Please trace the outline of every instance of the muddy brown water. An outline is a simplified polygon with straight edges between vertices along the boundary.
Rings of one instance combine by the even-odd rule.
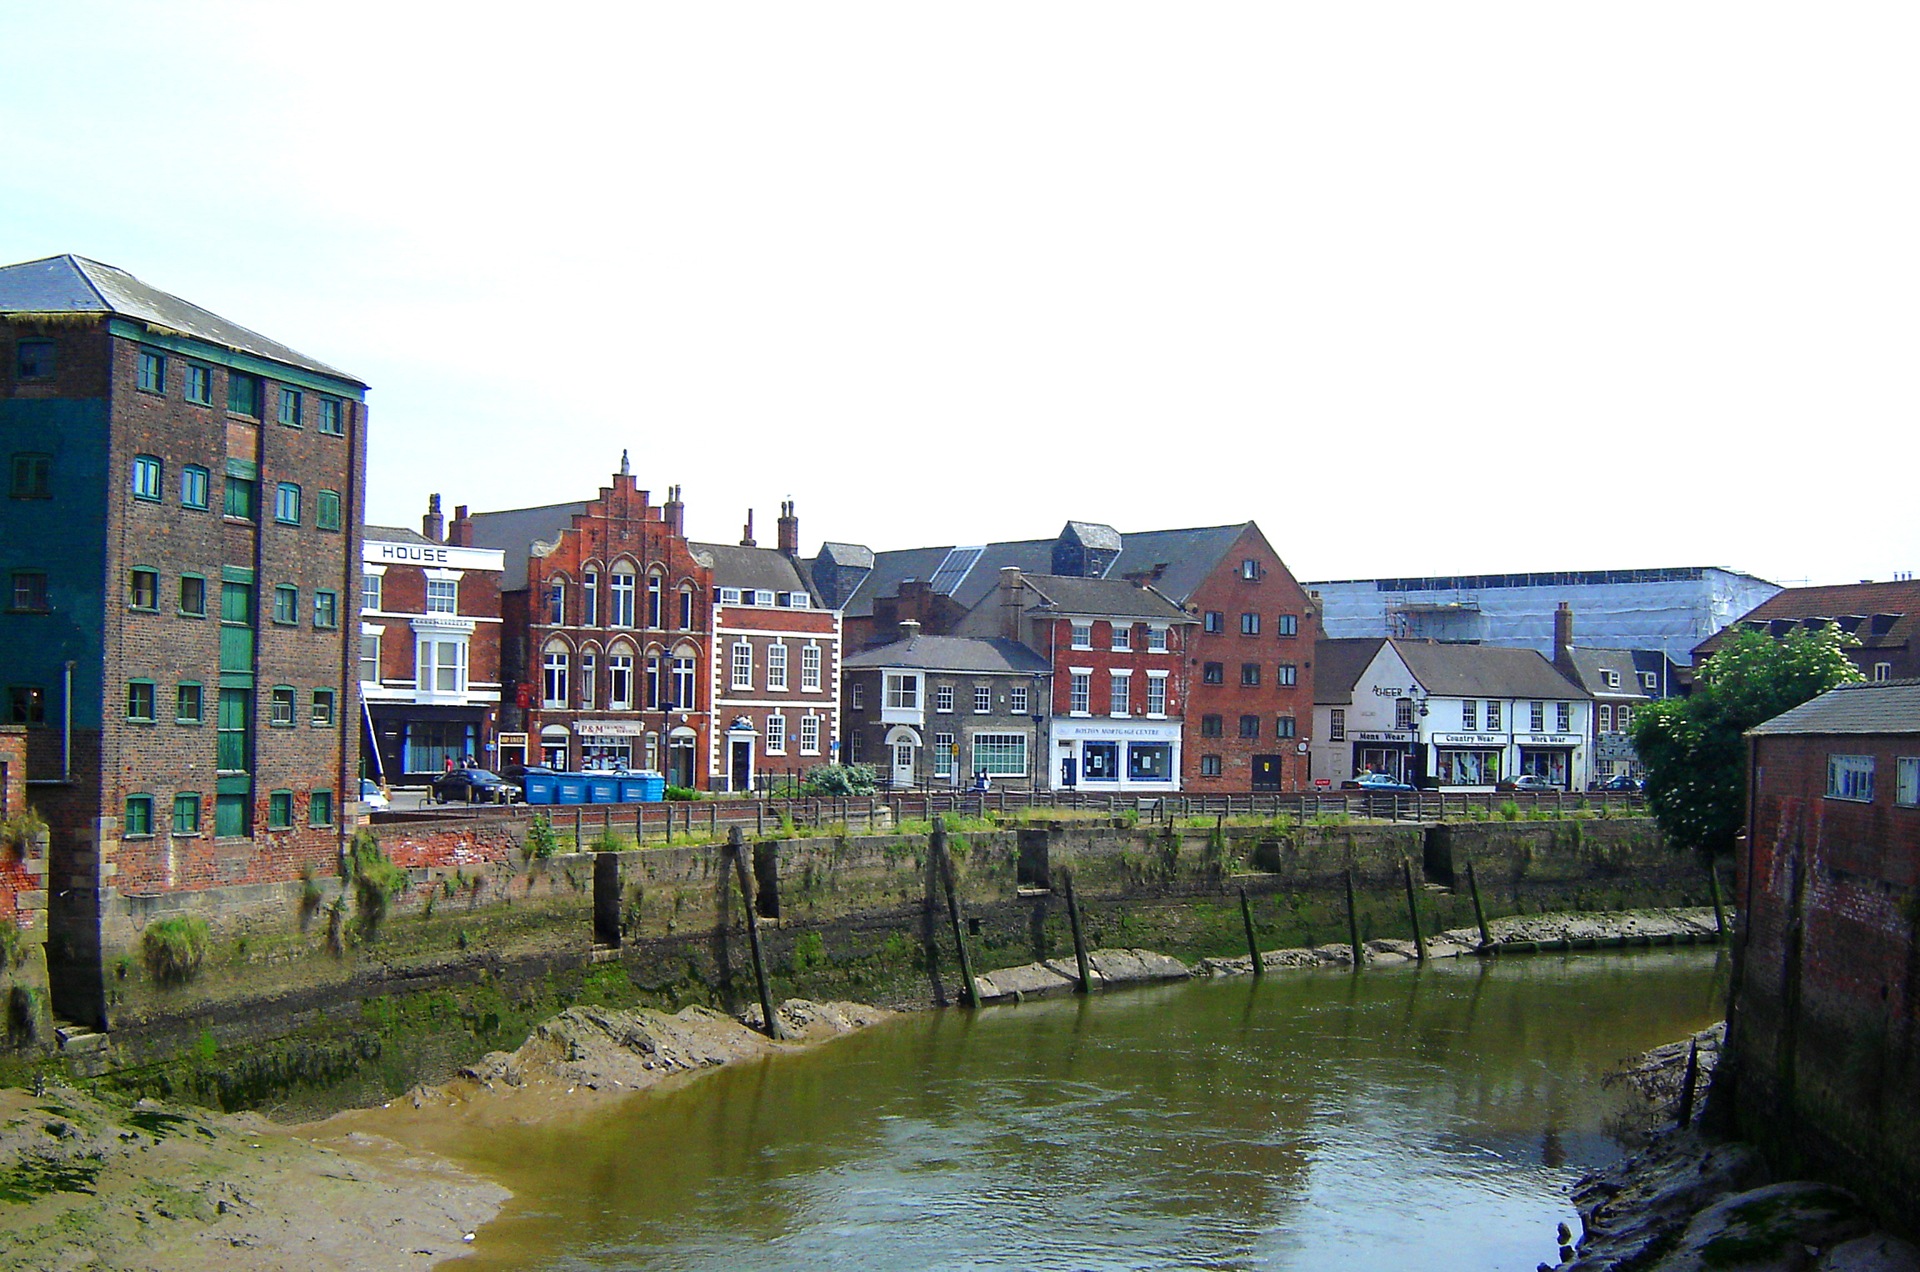
[[[1602,1079],[1628,1057],[1706,1026],[1720,1015],[1726,971],[1716,950],[1679,950],[1442,962],[1419,968],[1277,974],[1258,980],[1198,982],[969,1012],[953,1010],[908,1015],[806,1052],[769,1058],[598,1106],[588,1115],[433,1127],[433,1146],[513,1189],[515,1198],[479,1235],[459,1269],[1238,1269],[1524,1272],[1554,1259],[1553,1226],[1578,1223],[1565,1197],[1576,1176],[1624,1153],[1616,1132],[1633,1117],[1634,1096]]]

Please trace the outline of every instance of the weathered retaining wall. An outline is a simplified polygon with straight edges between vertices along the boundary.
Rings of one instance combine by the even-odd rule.
[[[409,878],[378,928],[367,930],[351,884],[339,877],[115,900],[112,927],[128,934],[107,974],[112,1029],[105,1051],[82,1062],[120,1085],[228,1106],[281,1105],[303,1110],[378,1097],[520,1040],[513,1034],[569,1002],[742,1005],[755,996],[738,885],[725,844],[678,845],[618,853],[617,948],[593,951],[594,854],[527,860],[514,833],[524,822],[462,820],[387,828],[382,845]],[[956,831],[949,842],[979,971],[1070,952],[1062,886],[1070,874],[1095,945],[1150,947],[1187,959],[1246,952],[1237,892],[1247,891],[1263,947],[1346,941],[1345,871],[1355,871],[1363,939],[1409,935],[1402,862],[1413,862],[1427,931],[1472,926],[1472,901],[1448,886],[1472,856],[1489,917],[1524,911],[1702,903],[1707,880],[1688,859],[1667,850],[1647,820],[1598,820],[1425,826],[1348,824],[1168,831],[1080,821]],[[958,997],[950,930],[926,836],[821,836],[749,843],[749,862],[775,996],[846,997],[903,1007]],[[137,934],[157,918],[186,913],[206,919],[212,944],[199,972],[183,984],[161,983],[140,959]]]

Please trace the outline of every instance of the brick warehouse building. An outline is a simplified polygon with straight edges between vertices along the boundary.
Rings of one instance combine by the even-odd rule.
[[[331,870],[347,829],[359,752],[351,724],[360,710],[348,639],[360,578],[358,534],[365,468],[364,383],[108,266],[65,255],[0,269],[0,451],[7,453],[8,498],[0,504],[0,568],[7,602],[0,614],[4,718],[27,728],[28,797],[50,822],[49,974],[55,1015],[99,1028],[108,1025],[103,967],[136,944],[138,925],[164,898],[219,886],[291,880],[303,864]]]
[[[658,506],[638,488],[623,455],[621,469],[594,500],[472,515],[472,546],[503,552],[502,735],[524,734],[524,759],[568,770],[593,765],[662,771],[672,785],[694,788],[710,784],[712,570],[687,541],[678,487]],[[503,735],[497,757],[504,767],[521,759]]]

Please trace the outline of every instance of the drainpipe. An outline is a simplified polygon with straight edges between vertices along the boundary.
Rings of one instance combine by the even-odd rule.
[[[75,660],[68,660],[64,663],[63,676],[64,710],[63,715],[62,760],[62,783],[71,783],[73,689],[73,675],[76,665]]]

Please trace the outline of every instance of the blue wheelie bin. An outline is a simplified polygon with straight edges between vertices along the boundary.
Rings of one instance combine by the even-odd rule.
[[[550,805],[557,802],[557,788],[559,775],[551,773],[527,773],[525,777],[525,802],[531,805]]]
[[[579,805],[587,802],[587,774],[570,772],[556,775],[556,803],[563,805]]]

